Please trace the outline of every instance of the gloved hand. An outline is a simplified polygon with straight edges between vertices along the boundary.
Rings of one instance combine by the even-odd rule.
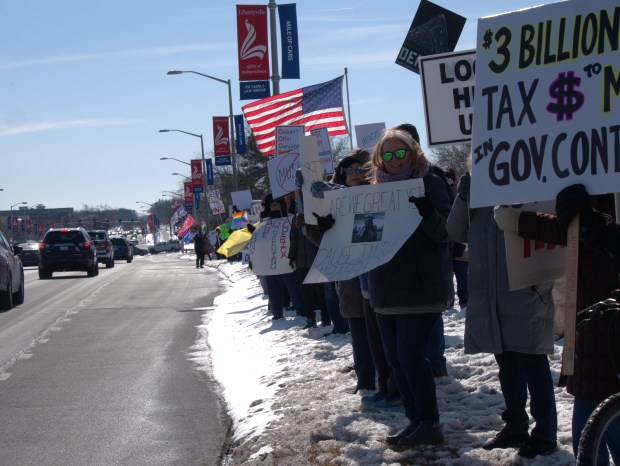
[[[335,221],[331,213],[326,216],[320,216],[314,212],[312,213],[317,219],[317,226],[320,233],[323,234],[333,226]]]
[[[253,233],[255,231],[256,227],[253,225],[249,223],[246,226],[247,230],[251,233]]]
[[[589,208],[589,196],[583,184],[575,184],[565,188],[558,193],[556,197],[556,213],[558,222],[561,226],[567,228],[574,216],[580,213],[585,209]]]
[[[467,201],[469,198],[470,193],[471,177],[468,171],[460,177],[457,187],[458,194],[461,199]]]
[[[435,207],[427,193],[422,197],[417,197],[413,196],[409,197],[409,201],[415,205],[423,219],[430,216],[435,211]]]
[[[298,168],[295,173],[295,186],[299,189],[301,189],[304,181],[302,173],[300,168]]]
[[[518,231],[518,223],[520,214],[519,210],[510,207],[500,206],[495,206],[494,211],[494,217],[497,224],[500,229],[506,231]]]
[[[295,259],[290,259],[289,262],[289,264],[294,271],[296,268],[296,263]]]

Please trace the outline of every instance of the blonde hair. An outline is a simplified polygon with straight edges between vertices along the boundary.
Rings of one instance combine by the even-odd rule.
[[[376,168],[386,171],[385,163],[382,158],[383,146],[387,140],[397,139],[405,143],[408,148],[411,152],[414,168],[417,169],[422,167],[428,162],[420,146],[408,132],[396,129],[387,129],[382,134],[375,146],[370,159],[366,166],[368,173],[367,179],[372,184],[376,184]]]

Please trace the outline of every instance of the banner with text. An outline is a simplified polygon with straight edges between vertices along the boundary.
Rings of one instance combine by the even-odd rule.
[[[379,123],[375,123],[358,125],[355,126],[355,130],[357,145],[357,147],[362,148],[368,149],[372,150],[382,134],[386,127],[384,122]]]
[[[220,214],[225,213],[225,207],[222,201],[220,192],[218,188],[213,188],[211,189],[207,189],[206,195],[209,206],[213,214]]]
[[[326,127],[320,127],[322,128],[311,129],[310,134],[316,137],[316,141],[321,165],[321,170],[323,175],[332,174],[334,170],[333,159],[328,131]]]
[[[228,117],[222,116],[213,117],[213,128],[214,146],[215,166],[231,165],[229,130],[228,123]]]
[[[333,214],[335,225],[324,233],[318,253],[303,283],[317,283],[346,280],[367,272],[389,261],[417,228],[421,220],[418,210],[408,200],[410,196],[424,196],[424,187],[422,179],[409,180],[353,187],[325,192],[325,210],[321,215]]]
[[[263,5],[237,5],[237,31],[238,51],[239,81],[266,80],[270,79],[268,47],[267,6]]]
[[[278,6],[281,41],[282,79],[300,79],[300,66],[296,8],[296,4],[282,4]]]
[[[578,182],[584,184],[591,195],[617,191],[620,184],[620,71],[618,67],[620,60],[618,34],[620,27],[620,7],[616,1],[602,0],[595,2],[572,1],[556,3],[481,19],[478,23],[476,58],[476,80],[473,118],[471,207],[478,207],[496,204],[510,204],[553,199],[562,188]]]
[[[193,159],[190,161],[191,173],[191,182],[193,187],[196,188],[199,187],[202,193],[203,181],[202,159]],[[194,190],[195,193],[195,188]]]
[[[290,126],[277,126],[275,132],[275,148],[274,159],[268,161],[267,165],[272,194],[274,199],[281,197],[295,190],[295,173],[300,164],[300,140],[304,133],[304,125],[292,125]]]
[[[235,139],[236,153],[240,155],[245,155],[247,151],[246,142],[246,138],[244,120],[244,115],[235,115],[234,117]]]

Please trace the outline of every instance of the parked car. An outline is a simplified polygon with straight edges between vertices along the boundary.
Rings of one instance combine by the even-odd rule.
[[[48,230],[39,246],[40,257],[39,266],[39,278],[44,279],[51,278],[53,273],[57,271],[86,271],[88,276],[92,277],[98,274],[98,269],[97,252],[93,242],[84,228],[58,228]]]
[[[39,242],[28,242],[26,243],[22,243],[18,245],[21,250],[18,255],[24,267],[33,266],[38,266],[40,254],[39,251]]]
[[[0,309],[7,310],[24,302],[24,277],[23,266],[17,254],[22,250],[19,246],[12,247],[9,241],[0,231]]]
[[[114,251],[114,259],[126,259],[127,263],[131,263],[133,259],[133,248],[125,238],[121,237],[113,237],[109,239],[112,243]]]
[[[160,252],[167,252],[182,251],[182,242],[179,240],[171,239],[164,242],[160,242],[153,246],[149,246],[148,251],[152,254],[156,254]]]
[[[104,263],[107,268],[114,268],[114,249],[112,243],[106,230],[90,230],[86,231],[94,243],[97,253],[97,259],[99,263]]]
[[[149,252],[147,250],[136,245],[137,246],[133,246],[133,252],[134,256],[139,255],[139,256],[148,255]]]

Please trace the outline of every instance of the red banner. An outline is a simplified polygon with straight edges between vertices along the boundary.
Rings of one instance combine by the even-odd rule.
[[[196,186],[203,187],[203,180],[202,159],[193,159],[189,162],[191,162],[191,182],[192,186]]]
[[[33,223],[31,219],[27,219],[26,222],[25,229],[26,227],[26,232],[31,233],[33,228]]]
[[[268,80],[270,76],[269,67],[267,14],[267,5],[237,5],[237,29],[238,49],[239,81]]]
[[[183,236],[191,227],[194,223],[194,220],[192,216],[188,214],[185,218],[180,228],[177,230],[176,235],[179,237]]]
[[[228,117],[213,117],[213,125],[214,147],[214,156],[226,156],[230,155],[230,146],[228,121]]]
[[[184,182],[184,202],[187,203],[193,203],[193,196],[192,183],[191,181],[189,182]]]

